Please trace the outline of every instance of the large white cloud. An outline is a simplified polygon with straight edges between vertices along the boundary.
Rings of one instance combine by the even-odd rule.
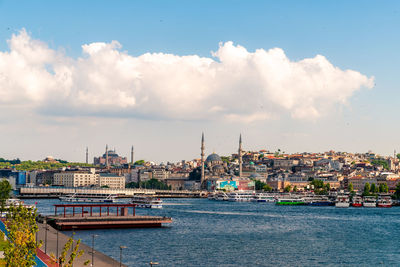
[[[45,43],[35,40],[23,29],[9,40],[9,51],[0,53],[0,104],[11,106],[15,105],[29,107],[36,111],[48,114],[68,116],[79,115],[179,119],[187,120],[200,119],[224,119],[245,121],[264,120],[288,113],[294,118],[317,118],[332,110],[338,104],[345,104],[351,95],[362,87],[372,88],[374,79],[352,70],[342,70],[334,66],[322,55],[295,62],[289,60],[282,49],[274,48],[269,50],[259,49],[253,52],[231,42],[221,43],[218,50],[212,54],[211,58],[200,57],[196,55],[187,56],[159,53],[148,53],[135,57],[121,50],[121,45],[116,41],[109,43],[93,43],[82,46],[83,56],[76,59],[69,57],[61,52],[49,48]]]

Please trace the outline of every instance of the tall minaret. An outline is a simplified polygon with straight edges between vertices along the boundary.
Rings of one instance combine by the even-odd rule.
[[[201,187],[202,187],[206,186],[204,184],[205,179],[204,162],[205,150],[204,137],[204,133],[202,133],[201,146]]]
[[[108,150],[108,145],[106,145],[106,164],[105,164],[107,168],[109,167],[109,163]]]
[[[242,175],[242,138],[240,133],[239,144],[238,154],[239,160],[239,177],[243,176]]]
[[[88,147],[86,147],[86,164],[88,164]]]
[[[134,148],[132,144],[131,151],[131,163],[133,166],[134,160]]]

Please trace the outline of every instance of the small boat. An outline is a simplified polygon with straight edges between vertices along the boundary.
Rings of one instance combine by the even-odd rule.
[[[306,204],[310,206],[334,206],[335,204],[335,202],[328,199],[328,197],[319,197],[316,196],[306,199]]]
[[[217,193],[215,192],[210,192],[207,197],[209,201],[210,200],[216,200]]]
[[[379,207],[388,208],[392,207],[392,202],[393,204],[391,197],[389,196],[380,196],[378,197],[377,206]]]
[[[215,198],[216,200],[221,201],[228,201],[229,199],[228,195],[226,193],[222,192],[221,192],[217,194]]]
[[[362,197],[358,196],[354,196],[352,200],[351,206],[354,207],[362,207],[363,205]]]
[[[377,203],[376,202],[376,197],[374,196],[364,196],[363,199],[363,207],[376,207]]]
[[[342,208],[348,208],[350,206],[350,202],[349,197],[348,195],[338,195],[336,200],[335,207]]]
[[[253,195],[248,193],[230,193],[232,194],[228,194],[228,201],[235,202],[250,202],[253,197]]]
[[[133,198],[132,196],[131,202],[132,204],[136,204],[138,208],[162,208],[162,200],[159,198],[150,197],[144,196],[134,196]]]
[[[275,197],[271,195],[267,194],[259,193],[253,196],[250,201],[253,202],[275,202]]]
[[[276,200],[276,205],[305,205],[306,203],[304,199],[300,198],[280,198]]]
[[[102,194],[97,194],[82,196],[80,196],[75,193],[75,194],[59,197],[59,200],[65,202],[74,202],[93,203],[113,203],[118,201],[117,199],[117,195],[113,194],[106,195]]]

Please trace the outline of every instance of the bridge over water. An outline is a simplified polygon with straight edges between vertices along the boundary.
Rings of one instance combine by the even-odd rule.
[[[160,197],[176,197],[197,198],[206,196],[206,191],[173,190],[144,189],[135,189],[127,188],[123,189],[101,188],[77,188],[55,187],[21,187],[19,193],[21,198],[57,198],[61,196],[69,195],[74,194],[82,195],[105,194],[117,194],[123,197],[131,197],[135,195],[144,195]]]

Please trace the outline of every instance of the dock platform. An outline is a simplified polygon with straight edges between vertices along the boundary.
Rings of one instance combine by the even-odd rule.
[[[136,204],[60,204],[55,206],[55,214],[50,216],[46,216],[47,223],[57,229],[62,230],[96,229],[125,228],[143,228],[160,227],[164,224],[173,222],[170,217],[152,216],[139,216],[135,214],[135,210]],[[62,214],[57,213],[60,209],[64,211]],[[128,213],[130,208],[132,208],[132,214]],[[72,207],[72,214],[66,212],[71,210]]]

